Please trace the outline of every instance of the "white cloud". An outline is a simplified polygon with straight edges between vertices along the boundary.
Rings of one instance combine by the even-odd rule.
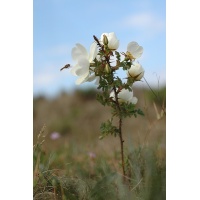
[[[160,16],[156,16],[155,14],[148,12],[150,13],[144,12],[146,13],[139,13],[132,15],[131,15],[127,17],[122,20],[122,26],[132,28],[143,31],[148,31],[146,32],[147,34],[152,33],[156,34],[154,33],[165,31],[165,19],[161,18]]]

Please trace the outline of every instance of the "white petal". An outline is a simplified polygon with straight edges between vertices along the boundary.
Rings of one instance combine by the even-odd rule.
[[[93,79],[94,81],[96,77],[94,72],[93,74],[89,76],[88,81],[89,82],[93,81]]]
[[[133,92],[130,92],[130,91],[126,89],[123,89],[119,92],[118,97],[118,98],[122,100],[123,101],[124,100],[125,101],[129,101],[133,96]]]
[[[135,97],[133,97],[128,101],[131,103],[136,104],[138,101],[139,100]]]
[[[144,70],[142,66],[143,65],[138,64],[140,63],[134,62],[131,66],[131,67],[127,72],[128,77],[131,77],[137,79],[135,80],[140,80],[144,75]]]
[[[79,66],[76,71],[76,74],[79,76],[81,76],[85,74],[85,73],[89,73],[89,68],[90,64],[88,60],[83,57],[80,57],[78,61],[78,66]]]
[[[130,42],[127,47],[127,51],[128,51],[132,54],[134,58],[138,58],[141,57],[141,56],[143,52],[143,47],[138,45],[138,43],[133,41],[134,42]]]
[[[112,33],[109,33],[107,37],[109,42],[108,43],[108,47],[111,49],[117,49],[119,46],[119,41],[116,36],[114,32],[110,32]]]
[[[79,57],[82,56],[86,58],[88,57],[88,55],[87,51],[84,46],[78,43],[77,42],[76,47],[73,48],[71,54],[74,61],[78,61]]]
[[[133,56],[136,58],[142,57],[141,56],[143,52],[143,47],[139,46],[135,51]]]
[[[82,76],[86,74],[89,74],[89,70],[86,68],[81,67],[83,68],[78,68],[76,71],[76,75],[78,76]]]
[[[76,80],[76,84],[79,85],[87,81],[87,80],[89,76],[89,74],[87,75],[81,76]]]
[[[108,33],[108,36],[107,36],[109,40],[118,40],[114,32]]]
[[[111,40],[108,44],[109,49],[114,50],[118,49],[119,45],[119,41],[117,40]]]
[[[97,44],[94,42],[93,42],[90,47],[89,61],[90,63],[94,60],[97,55]]]
[[[115,100],[115,94],[113,90],[112,90],[110,94],[110,97],[113,98],[114,102]]]
[[[133,41],[134,42],[130,42],[127,46],[127,51],[131,52],[131,51],[139,46],[138,43]]]
[[[97,76],[96,77],[95,85],[99,85],[100,78],[101,77]]]
[[[139,80],[137,81],[141,80],[144,75],[144,71],[142,71],[139,76],[136,77],[136,80]]]
[[[81,67],[88,67],[89,69],[90,64],[88,60],[89,59],[83,58],[85,57],[80,57],[78,61],[78,65]]]
[[[76,72],[80,67],[76,64],[77,65],[73,66],[70,72],[72,73],[70,74],[77,76]]]

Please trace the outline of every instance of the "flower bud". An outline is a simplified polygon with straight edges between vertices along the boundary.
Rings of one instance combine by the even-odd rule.
[[[133,91],[129,91],[128,89],[122,89],[118,94],[118,102],[120,103],[127,102],[131,103],[136,104],[138,100],[137,98],[133,96]],[[110,94],[110,98],[114,99],[112,100],[115,101],[116,101],[115,94],[113,90]]]
[[[119,46],[119,41],[116,36],[114,32],[110,32],[112,33],[103,33],[101,36],[101,40],[100,38],[101,43],[103,43],[104,45],[104,39],[106,35],[108,42],[108,44],[105,38],[105,43],[106,45],[107,43],[108,48],[111,50],[116,50]]]
[[[110,68],[109,64],[106,64],[104,71],[108,74],[111,72],[111,68]]]
[[[141,80],[141,79],[144,75],[144,70],[143,68],[139,63],[135,62],[131,65],[131,67],[127,72],[128,77],[130,77],[137,81]]]
[[[103,38],[103,43],[104,45],[108,45],[108,39],[106,35],[104,33]]]

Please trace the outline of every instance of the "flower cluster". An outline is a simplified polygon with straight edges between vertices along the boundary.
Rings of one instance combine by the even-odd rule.
[[[73,67],[71,71],[72,74],[78,77],[75,84],[81,84],[85,82],[90,82],[95,80],[95,83],[100,86],[98,88],[106,91],[110,90],[109,100],[113,101],[118,101],[119,103],[126,102],[137,104],[137,98],[133,97],[132,84],[136,81],[140,81],[144,75],[144,70],[140,63],[136,59],[140,58],[143,52],[143,47],[139,46],[137,42],[131,41],[127,46],[127,51],[120,53],[117,50],[119,46],[119,41],[116,36],[114,32],[111,33],[103,33],[99,39],[95,35],[94,38],[95,41],[91,44],[89,54],[84,46],[78,43],[72,50],[71,54],[73,59],[76,63]],[[116,72],[121,66],[126,72],[126,78],[127,82],[123,84],[120,78],[115,76]],[[116,58],[115,63],[112,59]],[[114,62],[116,65],[112,66]]]

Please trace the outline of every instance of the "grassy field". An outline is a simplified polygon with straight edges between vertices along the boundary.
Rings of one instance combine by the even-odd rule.
[[[150,200],[166,200],[166,117],[162,111],[161,106],[165,107],[165,87],[155,92],[159,98],[155,98],[150,90],[135,88],[134,92],[139,100],[137,106],[144,112],[145,116],[134,117],[125,119],[122,127],[124,139],[127,181],[125,183],[123,180],[120,156],[120,144],[119,137],[109,136],[99,141],[100,129],[100,124],[111,117],[110,109],[101,105],[95,98],[97,92],[92,89],[76,91],[72,94],[68,94],[64,92],[55,98],[49,99],[41,96],[33,99],[34,111],[33,109],[34,127],[33,133],[34,153],[33,158],[34,164],[33,168],[34,184],[34,200],[44,199],[71,200],[97,200],[110,200],[114,199],[125,200],[133,199]]]

